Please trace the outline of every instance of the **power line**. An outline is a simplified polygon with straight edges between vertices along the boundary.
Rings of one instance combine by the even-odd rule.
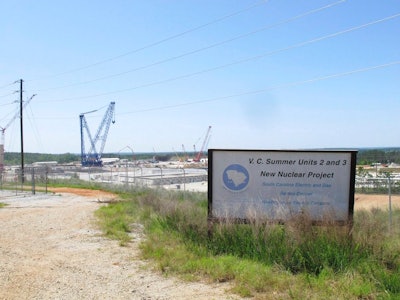
[[[336,2],[317,8],[284,20],[267,26],[262,27],[240,35],[218,42],[210,45],[187,52],[179,55],[168,58],[146,65],[132,69],[126,71],[105,76],[81,82],[74,83],[62,86],[50,88],[43,90],[38,91],[45,91],[58,89],[70,87],[87,84],[112,78],[120,76],[159,65],[172,61],[204,51],[241,39],[285,24],[295,21],[302,18],[322,11],[333,7],[337,5],[345,2],[347,0],[341,0]]]
[[[41,149],[44,149],[42,141],[40,134],[40,130],[39,132],[37,125],[36,127],[35,117],[31,106],[30,103],[26,109],[27,112],[30,112],[31,117],[29,117],[27,118],[31,126],[29,127],[31,128],[36,140],[38,144]],[[29,111],[28,109],[29,106]]]
[[[309,40],[295,44],[282,48],[276,50],[270,51],[225,64],[192,73],[186,74],[179,76],[163,80],[145,84],[138,86],[128,88],[119,90],[85,96],[69,98],[58,100],[47,101],[50,102],[57,102],[74,100],[81,99],[85,99],[94,98],[102,96],[106,96],[129,91],[141,88],[148,87],[169,82],[194,76],[225,68],[236,65],[245,63],[283,52],[298,48],[318,42],[328,39],[336,37],[340,35],[352,32],[358,30],[383,22],[388,21],[395,18],[400,17],[400,13],[394,15],[377,20],[340,31],[320,37]]]
[[[10,83],[0,86],[0,89],[2,89],[10,86],[15,84],[17,82],[12,82],[14,83]]]
[[[168,109],[186,106],[226,100],[243,96],[266,93],[272,90],[290,87],[311,83],[320,81],[352,75],[357,73],[361,73],[377,69],[391,67],[391,66],[400,65],[400,60],[395,61],[383,64],[353,70],[314,78],[304,80],[281,84],[257,90],[246,91],[244,92],[230,95],[201,100],[183,103],[173,105],[169,105],[146,109],[128,112],[117,114],[120,115],[133,114],[137,113]]]
[[[0,98],[4,98],[12,95],[16,93],[13,93],[15,92],[4,95],[1,95]],[[1,106],[1,105],[0,104],[0,106]]]
[[[0,89],[8,87],[13,85],[17,83],[18,83],[18,81],[14,81],[16,82],[11,83],[1,86],[0,85]],[[18,91],[16,91],[3,95],[1,95],[0,98],[3,98],[8,97],[13,95]],[[8,105],[13,103],[15,102],[10,102],[12,103],[1,104],[0,106],[3,106]]]
[[[11,119],[10,117],[9,119],[10,115],[12,116],[16,115],[17,111],[18,113],[19,107],[16,106],[13,110],[13,111],[9,113],[4,117],[0,120],[1,122],[5,122],[7,120]],[[11,104],[15,104],[19,102],[18,101],[15,101]]]
[[[139,52],[159,45],[166,42],[180,37],[214,24],[218,23],[235,16],[252,9],[261,5],[265,4],[270,0],[262,0],[256,2],[249,6],[245,8],[223,16],[211,21],[205,23],[201,25],[191,28],[179,33],[175,34],[154,42],[127,52],[118,55],[113,57],[109,58],[87,65],[80,67],[64,72],[58,74],[52,75],[43,78],[41,79],[46,79],[60,76],[80,71],[110,62]],[[35,80],[41,80],[40,78]]]
[[[220,101],[227,100],[244,96],[259,94],[265,93],[273,90],[297,86],[316,82],[336,78],[353,75],[354,74],[366,72],[378,69],[387,68],[393,66],[400,65],[400,60],[397,60],[383,64],[367,67],[352,70],[318,77],[313,78],[309,79],[280,84],[260,89],[247,91],[240,93],[200,100],[162,106],[151,108],[132,111],[128,112],[124,112],[116,114],[117,116],[134,114],[153,111],[169,109],[176,108],[193,105]],[[43,119],[60,119],[58,116],[53,118],[40,118]],[[62,118],[65,119],[76,119],[71,117],[72,118]]]

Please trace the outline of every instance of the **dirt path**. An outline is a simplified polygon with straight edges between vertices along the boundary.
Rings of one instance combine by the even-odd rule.
[[[388,210],[389,208],[389,196],[387,195],[373,195],[359,194],[355,194],[355,202],[354,207],[355,211],[362,209],[370,210],[371,209],[375,208],[379,208],[383,210]],[[391,201],[392,209],[400,209],[400,195],[391,195]]]
[[[98,191],[60,188],[52,190],[59,194],[51,195],[40,194],[33,196],[28,193],[17,195],[11,192],[0,191],[0,202],[10,203],[7,207],[0,209],[0,299],[138,299],[142,300],[165,299],[239,299],[224,292],[229,288],[228,284],[211,285],[200,283],[189,283],[166,277],[150,271],[145,261],[140,260],[138,246],[143,236],[139,225],[133,234],[133,240],[128,247],[120,247],[117,242],[104,238],[94,224],[93,212],[103,203],[114,199],[114,195]],[[377,208],[388,209],[388,195],[355,195],[355,210]],[[400,208],[400,196],[392,196],[392,206]]]
[[[74,194],[38,195],[16,195],[9,192],[0,191],[0,202],[10,203],[7,207],[0,209],[0,299],[139,299],[143,300],[158,299],[239,299],[226,293],[227,284],[212,285],[200,283],[189,283],[166,277],[149,270],[146,262],[139,259],[138,245],[142,236],[140,228],[133,234],[133,240],[128,247],[120,247],[117,242],[104,238],[93,223],[93,213],[101,204],[98,200],[112,200],[113,195],[96,192],[78,191]],[[65,190],[57,190],[57,192],[68,192]]]

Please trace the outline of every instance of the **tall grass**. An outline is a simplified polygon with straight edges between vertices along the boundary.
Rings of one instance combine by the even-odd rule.
[[[389,233],[387,222],[387,212],[379,210],[357,212],[354,217],[354,226],[351,232],[342,227],[331,226],[330,222],[322,226],[313,226],[311,220],[305,216],[292,219],[284,225],[269,224],[263,220],[255,220],[249,224],[239,224],[227,221],[213,226],[212,235],[209,235],[209,225],[207,221],[207,203],[205,194],[195,193],[169,192],[162,190],[148,190],[143,192],[125,193],[125,202],[110,205],[101,213],[117,231],[129,232],[129,226],[133,221],[132,216],[144,224],[147,231],[147,239],[142,245],[143,255],[158,262],[159,269],[166,273],[178,273],[189,278],[196,276],[205,276],[214,280],[235,282],[235,291],[243,296],[258,295],[259,299],[274,299],[266,297],[266,292],[272,289],[284,298],[330,298],[334,299],[369,298],[400,298],[400,209],[394,212],[394,222]],[[109,214],[117,216],[118,222],[114,223],[106,210],[114,210]],[[110,236],[119,236],[109,231]],[[288,282],[292,287],[287,289]]]
[[[329,226],[328,221],[325,226],[313,226],[309,218],[301,218],[293,219],[284,225],[276,225],[257,220],[249,224],[239,224],[228,221],[214,226],[212,237],[208,236],[208,227],[204,199],[200,201],[174,201],[170,198],[152,197],[147,196],[140,201],[142,205],[150,206],[158,213],[157,221],[164,230],[176,232],[185,242],[189,241],[193,244],[207,248],[212,255],[232,255],[246,259],[251,259],[269,265],[279,264],[293,273],[304,272],[317,275],[326,267],[331,269],[335,272],[341,272],[358,264],[372,255],[375,247],[367,243],[362,245],[349,235],[348,231],[340,227]]]

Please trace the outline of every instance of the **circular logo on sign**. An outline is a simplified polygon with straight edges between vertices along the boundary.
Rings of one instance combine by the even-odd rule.
[[[232,191],[236,191],[236,192],[244,190],[247,186],[249,182],[249,174],[246,168],[238,164],[233,164],[231,165],[230,165],[224,170],[223,175],[223,182],[226,188]]]

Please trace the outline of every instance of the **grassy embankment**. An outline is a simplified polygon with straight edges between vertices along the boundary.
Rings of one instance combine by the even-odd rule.
[[[394,212],[392,225],[389,233],[387,212],[381,210],[367,211],[360,211],[355,214],[353,231],[351,236],[342,228],[330,226],[312,226],[310,220],[305,217],[292,220],[284,225],[266,225],[259,220],[247,225],[230,223],[216,225],[211,238],[208,234],[206,194],[169,192],[164,190],[137,190],[121,193],[122,201],[103,207],[97,211],[99,222],[107,236],[118,239],[123,246],[130,242],[130,233],[135,223],[144,224],[146,238],[141,245],[143,258],[154,260],[156,267],[166,275],[177,275],[189,280],[205,280],[217,282],[232,282],[232,292],[256,299],[400,299],[400,210]]]
[[[107,236],[118,239],[123,246],[130,242],[133,225],[139,223],[144,225],[146,238],[141,245],[143,257],[153,261],[155,266],[166,275],[174,274],[189,280],[202,280],[218,282],[232,282],[232,292],[256,299],[400,299],[400,211],[396,210],[393,214],[390,232],[388,226],[388,215],[386,211],[378,210],[356,212],[354,220],[354,226],[351,238],[344,229],[328,226],[314,227],[307,218],[294,219],[284,225],[266,225],[260,220],[248,225],[230,223],[217,225],[211,238],[208,234],[206,193],[179,193],[162,190],[150,190],[144,189],[119,192],[122,201],[102,207],[97,213],[100,224]],[[97,189],[102,187],[78,182],[74,187]],[[52,183],[48,186],[66,186]]]

